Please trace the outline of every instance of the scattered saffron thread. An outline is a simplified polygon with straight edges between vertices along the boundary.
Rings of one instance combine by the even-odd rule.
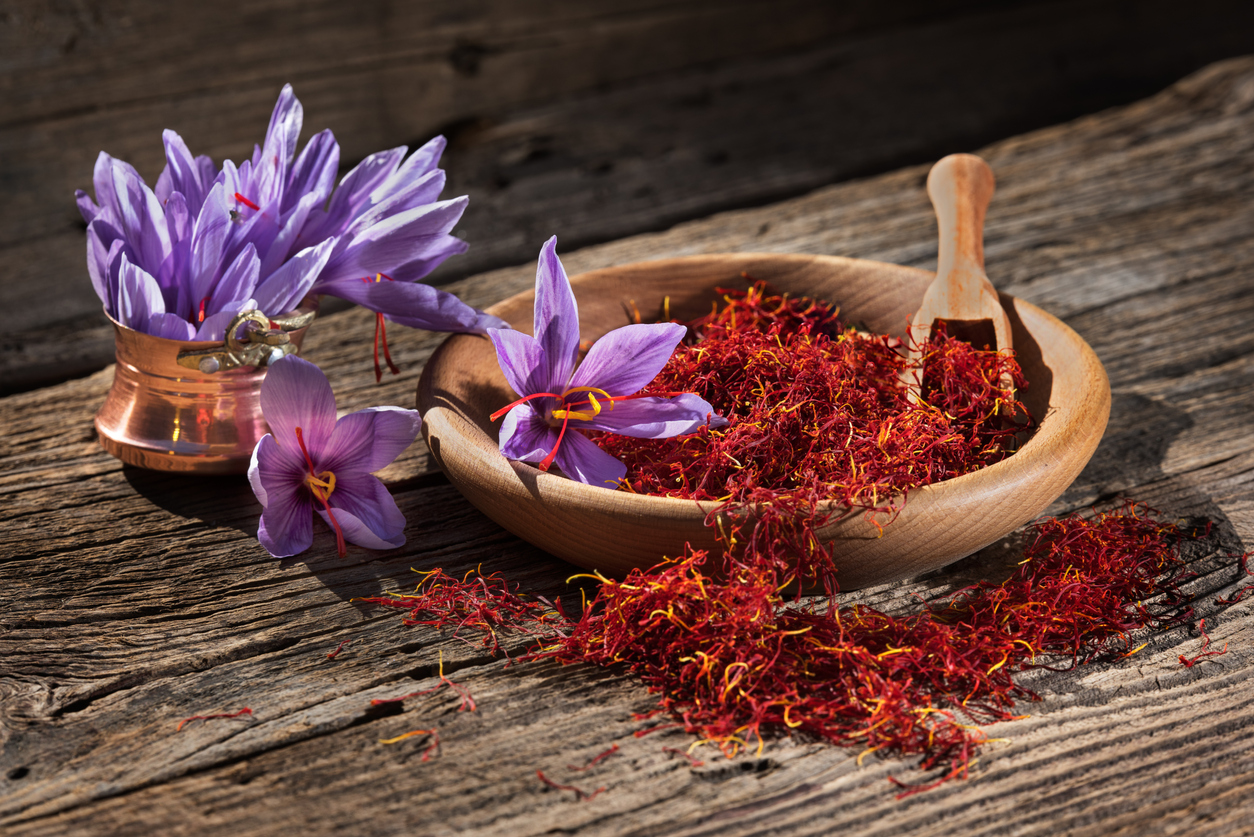
[[[375,329],[373,347],[373,358],[376,383],[381,383],[382,369],[379,358],[380,344],[389,370],[393,375],[399,374],[401,370],[392,360],[387,340],[386,327],[383,312],[376,312],[375,319]],[[368,284],[372,282],[389,281],[394,281],[392,277],[378,272],[373,280],[369,277],[362,277],[361,281]]]
[[[1209,651],[1211,640],[1205,629],[1205,619],[1201,619],[1198,628],[1203,640],[1203,645],[1201,651],[1196,655],[1192,657],[1187,657],[1184,655],[1179,655],[1179,660],[1182,665],[1190,668],[1204,658],[1226,654],[1227,650],[1227,642],[1221,651]]]
[[[663,747],[662,751],[666,753],[680,755],[689,761],[691,767],[696,768],[704,766],[705,762],[697,758],[687,751],[681,749],[670,747]]]
[[[246,715],[251,716],[252,712],[251,708],[245,707],[233,713],[223,713],[193,716],[180,721],[176,729],[176,732],[181,730],[185,725],[194,721],[205,720],[229,718],[238,718]]]
[[[566,766],[569,770],[580,771],[586,771],[590,769],[619,751],[619,746],[615,744],[608,749],[596,756],[585,765],[583,767],[571,765]]]
[[[352,638],[342,640],[339,644],[333,651],[327,654],[327,659],[335,659],[339,654],[343,648],[353,641]]]
[[[1239,589],[1233,596],[1216,598],[1214,602],[1218,605],[1229,605],[1236,604],[1242,601],[1250,592],[1254,591],[1254,584],[1250,584]],[[1247,578],[1251,575],[1248,564],[1248,560],[1251,553],[1246,553],[1239,556],[1237,581]]]
[[[589,794],[576,786],[557,783],[547,777],[542,770],[537,769],[536,773],[539,779],[545,784],[557,790],[568,791],[575,793],[576,797],[576,801],[589,800],[595,797],[606,790],[605,786],[599,787],[594,791]]]
[[[440,741],[437,728],[433,728],[428,730],[424,729],[414,730],[389,739],[380,739],[379,743],[385,745],[390,745],[415,737],[423,735],[427,735],[431,736],[432,740],[430,744],[424,751],[421,757],[421,761],[425,762],[429,760],[432,754],[438,750],[440,745]]]
[[[410,698],[433,693],[446,686],[459,695],[460,699],[458,711],[468,711],[473,712],[477,710],[477,704],[468,690],[445,676],[443,669],[442,651],[439,657],[439,684],[429,689],[412,692],[395,698],[382,699],[378,698],[371,700],[371,706],[402,702]]]

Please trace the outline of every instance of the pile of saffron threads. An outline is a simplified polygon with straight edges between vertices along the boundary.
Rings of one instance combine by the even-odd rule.
[[[529,634],[542,642],[528,657],[628,668],[643,680],[684,730],[720,747],[729,758],[777,733],[799,732],[868,754],[920,755],[919,769],[940,772],[933,782],[902,787],[908,795],[966,774],[985,735],[977,725],[1015,718],[1017,701],[1037,699],[1012,676],[1031,668],[1060,668],[1133,654],[1134,633],[1187,620],[1179,548],[1185,533],[1135,503],[1092,517],[1048,518],[1034,525],[1023,563],[1004,584],[981,582],[903,617],[864,606],[788,599],[782,591],[794,581],[838,590],[829,555],[814,536],[824,499],[892,519],[895,498],[916,487],[972,471],[1005,458],[1030,420],[1012,392],[1000,388],[1005,373],[1019,390],[1026,384],[1011,354],[979,350],[938,333],[925,347],[921,401],[910,402],[898,380],[905,363],[896,340],[841,326],[834,309],[817,301],[779,297],[757,284],[745,292],[727,292],[725,307],[698,321],[650,390],[697,392],[731,421],[727,428],[664,441],[602,435],[597,443],[628,463],[627,491],[721,502],[726,510],[755,506],[754,527],[733,524],[723,556],[695,550],[619,581],[606,579],[575,620],[545,601],[523,597],[497,576],[454,578],[438,571],[426,575],[415,594],[367,600],[409,611],[405,624],[478,630],[484,646],[501,652],[498,634],[505,629]]]
[[[812,532],[825,521],[817,509],[826,500],[844,509],[860,508],[889,522],[901,496],[914,488],[955,477],[1000,461],[1013,451],[1016,437],[1031,421],[1012,390],[1002,389],[1003,378],[1021,390],[1027,383],[1012,353],[977,349],[938,330],[923,349],[921,399],[911,400],[899,380],[907,364],[898,339],[842,326],[835,308],[820,301],[775,295],[760,281],[745,291],[723,291],[725,305],[688,324],[691,339],[680,345],[658,377],[643,392],[696,392],[730,422],[725,428],[669,439],[639,439],[603,433],[595,441],[629,466],[624,489],[646,494],[720,502],[724,510],[757,509],[757,525],[741,534],[747,541],[740,550],[751,563],[772,563],[784,585],[796,580],[836,590],[829,563]]]
[[[760,750],[771,732],[800,732],[869,754],[882,750],[898,756],[920,754],[920,770],[943,770],[931,784],[902,786],[910,794],[965,775],[985,735],[976,725],[1015,718],[1015,702],[1037,697],[1011,678],[1027,668],[1067,668],[1083,662],[1132,654],[1130,632],[1176,623],[1183,598],[1177,588],[1182,564],[1177,547],[1183,533],[1143,507],[1130,506],[1092,518],[1047,519],[1035,525],[1034,537],[1015,576],[1000,585],[981,582],[906,617],[894,617],[862,605],[809,607],[784,601],[770,566],[749,567],[732,580],[714,576],[707,553],[697,551],[646,571],[633,571],[624,581],[604,580],[598,594],[567,635],[543,656],[604,666],[625,664],[661,697],[661,704],[687,731],[719,746],[728,757],[754,745]]]

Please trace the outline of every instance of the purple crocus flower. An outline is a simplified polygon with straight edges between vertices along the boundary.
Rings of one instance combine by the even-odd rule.
[[[405,520],[384,484],[371,473],[388,465],[414,441],[422,423],[417,411],[388,406],[365,409],[336,419],[335,399],[324,373],[315,365],[292,354],[272,364],[262,384],[260,394],[261,408],[272,432],[260,439],[253,453],[247,477],[263,507],[258,534],[259,541],[275,557],[289,557],[310,548],[313,536],[312,516],[315,511],[335,530],[339,555],[346,555],[345,541],[376,550],[403,546]]]
[[[94,172],[95,200],[78,190],[78,207],[87,223],[88,267],[91,280],[109,315],[131,328],[178,339],[222,340],[227,323],[241,310],[258,309],[275,318],[292,309],[309,293],[336,295],[367,307],[402,324],[440,331],[479,332],[505,324],[420,281],[448,257],[465,251],[466,244],[450,234],[464,211],[467,199],[438,200],[446,178],[437,165],[446,142],[439,136],[407,157],[405,146],[368,156],[334,187],[341,152],[330,130],[315,135],[297,155],[297,144],[304,109],[288,84],[280,93],[263,143],[239,167],[227,159],[219,170],[207,156],[193,157],[182,137],[168,129],[163,135],[167,165],[151,190],[131,165],[100,153]]]
[[[640,438],[665,438],[693,432],[708,422],[712,428],[727,424],[704,399],[693,393],[678,393],[668,397],[635,395],[661,371],[687,330],[676,323],[627,325],[606,334],[592,346],[578,367],[579,332],[577,304],[567,276],[555,252],[556,236],[543,246],[539,259],[535,290],[534,337],[508,328],[488,331],[507,382],[521,398],[492,415],[493,420],[504,414],[499,440],[501,452],[511,459],[536,463],[545,472],[555,462],[566,476],[589,485],[613,487],[625,476],[626,466],[573,428],[606,431]]]

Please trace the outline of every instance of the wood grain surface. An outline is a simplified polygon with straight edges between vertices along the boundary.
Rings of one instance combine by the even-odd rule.
[[[308,554],[275,561],[254,540],[259,509],[244,479],[166,476],[124,468],[97,448],[90,424],[111,372],[0,399],[0,493],[0,827],[6,835],[261,834],[882,834],[1249,834],[1254,820],[1254,618],[1250,603],[1215,605],[1242,584],[1231,557],[1254,540],[1254,236],[1254,58],[1214,65],[1149,100],[980,148],[999,178],[986,227],[986,269],[995,286],[1061,317],[1094,347],[1110,375],[1114,397],[1110,426],[1091,464],[1051,510],[1062,512],[1131,495],[1177,517],[1215,520],[1214,535],[1188,554],[1197,613],[1224,654],[1186,669],[1177,658],[1201,651],[1199,633],[1187,626],[1135,638],[1149,644],[1131,659],[1022,678],[1042,696],[1023,720],[996,725],[971,778],[899,801],[886,778],[923,779],[910,760],[870,757],[798,739],[775,740],[762,752],[729,760],[698,746],[699,768],[664,750],[694,743],[677,729],[637,739],[631,713],[652,708],[655,698],[623,672],[503,661],[436,629],[402,627],[400,617],[352,599],[413,586],[413,569],[498,571],[532,593],[578,597],[569,567],[505,534],[461,499],[416,445],[382,474],[409,520],[407,546],[385,554],[356,549],[338,560],[330,532],[320,529]],[[571,272],[656,257],[744,250],[835,254],[934,268],[937,233],[923,183],[927,166],[916,166],[755,209],[737,211],[573,252],[559,248]],[[405,371],[376,388],[370,372],[371,317],[354,309],[315,322],[305,355],[326,368],[344,410],[377,404],[411,405],[419,370],[439,338],[395,328],[393,353]],[[1015,536],[936,574],[847,596],[901,612],[974,580],[1008,575],[1019,547]],[[531,266],[480,274],[453,286],[470,302],[488,305],[531,284]],[[443,688],[383,712],[369,701],[435,687],[441,654],[445,672],[474,695],[478,711],[458,712],[458,696]],[[387,746],[379,741],[434,726],[442,744],[427,762],[422,736]],[[584,802],[539,782],[537,768],[556,781],[605,792]],[[177,724],[188,717],[245,708],[252,716]],[[620,751],[587,772],[572,771],[616,743]],[[506,647],[514,655],[529,644],[516,637]]]
[[[916,163],[1146,96],[1212,61],[1254,51],[1254,7],[1242,0],[1195,0],[1185,8],[1169,0],[899,0],[893,3],[804,0],[616,0],[592,4],[575,0],[363,0],[234,0],[174,6],[131,0],[69,3],[11,0],[0,12],[0,333],[0,394],[89,374],[110,362],[112,337],[85,274],[83,226],[73,203],[74,189],[89,188],[93,162],[101,149],[132,163],[153,183],[163,164],[160,131],[172,127],[200,154],[240,160],[259,142],[279,88],[290,81],[305,106],[305,136],[330,127],[342,144],[345,167],[376,150],[447,134],[448,195],[469,194],[471,204],[457,231],[472,249],[441,267],[432,280],[442,282],[531,259],[540,241],[559,231],[571,247],[607,241],[737,207],[760,205],[845,179]]]

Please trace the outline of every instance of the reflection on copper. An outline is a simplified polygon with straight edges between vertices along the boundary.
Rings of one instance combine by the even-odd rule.
[[[270,431],[259,409],[260,387],[266,368],[246,366],[208,374],[178,364],[179,352],[206,351],[223,346],[222,341],[178,341],[141,333],[114,322],[117,360],[113,384],[94,420],[101,445],[111,454],[129,465],[164,471],[213,474],[245,473],[257,441]],[[299,347],[307,328],[290,331],[291,343]],[[304,305],[317,303],[307,299]]]

